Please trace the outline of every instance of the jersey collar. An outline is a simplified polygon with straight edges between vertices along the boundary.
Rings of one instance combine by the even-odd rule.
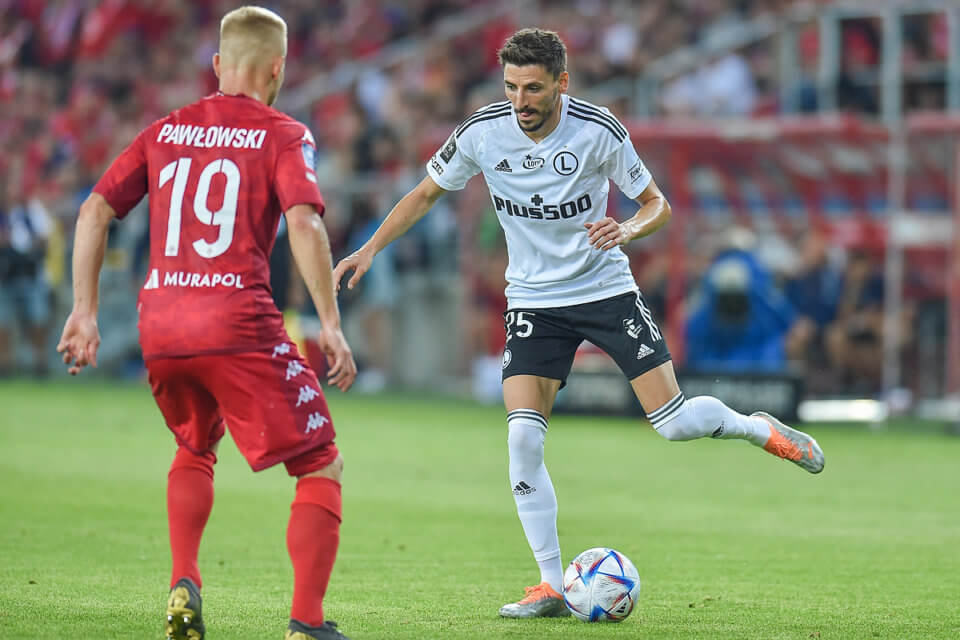
[[[239,98],[248,100],[252,100],[254,99],[244,93],[227,94],[218,89],[213,95],[217,97]]]

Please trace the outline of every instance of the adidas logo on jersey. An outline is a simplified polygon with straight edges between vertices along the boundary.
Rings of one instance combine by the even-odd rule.
[[[505,158],[493,168],[497,171],[512,173],[512,169],[509,164],[508,160]]]
[[[513,489],[513,495],[529,495],[537,490],[526,483],[524,481],[520,481]]]
[[[637,355],[637,359],[641,359],[646,357],[654,353],[656,351],[644,343],[641,343]]]

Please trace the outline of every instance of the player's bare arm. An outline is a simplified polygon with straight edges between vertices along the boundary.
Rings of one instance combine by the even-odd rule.
[[[358,250],[338,263],[333,273],[333,277],[337,292],[340,288],[340,282],[348,270],[352,269],[354,273],[347,283],[349,290],[353,288],[364,274],[368,271],[376,254],[408,230],[431,209],[439,197],[446,192],[430,176],[426,176],[421,182],[398,202],[371,238]]]
[[[635,215],[622,223],[608,217],[593,223],[584,223],[591,246],[606,251],[616,246],[622,246],[635,239],[650,235],[664,225],[670,219],[672,211],[668,201],[652,179],[636,200],[641,206]]]
[[[346,392],[356,378],[357,368],[350,348],[341,330],[340,319],[333,283],[331,250],[328,236],[321,217],[314,206],[302,204],[291,207],[285,214],[289,230],[289,240],[294,259],[317,310],[322,326],[319,342],[329,361],[328,383]]]
[[[63,354],[63,360],[70,374],[76,375],[87,365],[96,366],[96,358],[100,340],[97,322],[98,298],[98,282],[106,248],[109,224],[116,216],[116,212],[99,193],[92,193],[80,207],[75,233],[72,264],[74,301],[72,311],[65,324],[62,336],[57,347],[58,352]]]

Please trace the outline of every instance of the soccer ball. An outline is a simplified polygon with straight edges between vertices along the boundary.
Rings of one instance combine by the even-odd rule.
[[[635,606],[641,587],[639,574],[632,562],[623,554],[613,549],[600,547],[586,550],[577,556],[570,564],[564,573],[562,589],[565,602],[573,614],[581,620],[590,622],[605,621],[618,622],[627,618]]]

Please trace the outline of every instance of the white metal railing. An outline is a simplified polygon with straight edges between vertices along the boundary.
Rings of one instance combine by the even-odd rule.
[[[795,100],[791,93],[801,75],[801,61],[796,47],[798,29],[813,20],[817,21],[820,46],[817,73],[818,111],[831,111],[837,108],[837,83],[842,65],[841,24],[844,20],[873,17],[882,19],[882,26],[879,70],[858,79],[863,83],[878,86],[882,118],[891,124],[903,116],[902,93],[904,81],[943,76],[946,87],[946,105],[949,110],[960,110],[960,4],[954,0],[847,0],[824,5],[797,3],[781,16],[763,15],[748,21],[720,29],[704,42],[678,49],[650,64],[636,83],[633,112],[641,116],[652,115],[656,95],[667,81],[700,68],[716,55],[730,53],[775,37],[781,109],[788,113],[795,111]],[[903,38],[902,20],[905,16],[943,11],[948,21],[949,53],[945,64],[929,64],[906,77],[902,65]]]

